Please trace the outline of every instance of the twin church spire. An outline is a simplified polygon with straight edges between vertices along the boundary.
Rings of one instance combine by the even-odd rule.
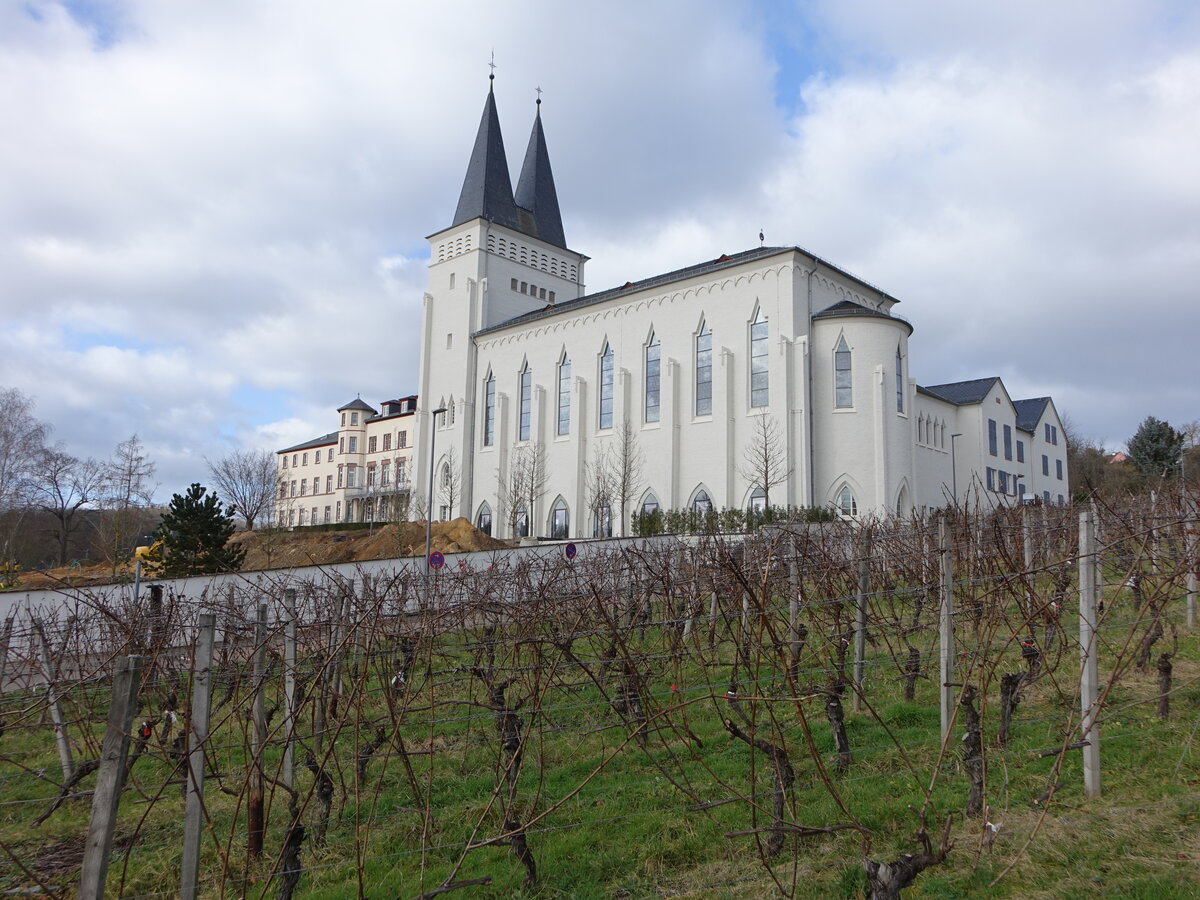
[[[490,86],[452,226],[480,217],[566,249],[566,245],[554,181],[540,115],[540,99],[515,194],[512,185],[493,91]]]

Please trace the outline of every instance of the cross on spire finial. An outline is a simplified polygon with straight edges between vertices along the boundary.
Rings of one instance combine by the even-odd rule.
[[[494,61],[495,56],[494,49],[491,53],[491,59],[489,63],[489,68],[491,69],[491,73],[489,75],[489,80],[494,80],[494,72],[496,65]]]

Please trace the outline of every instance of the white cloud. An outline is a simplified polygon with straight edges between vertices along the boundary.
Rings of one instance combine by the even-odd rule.
[[[0,126],[14,138],[0,143],[1,385],[24,388],[76,453],[103,454],[135,430],[159,453],[164,490],[204,477],[203,461],[237,444],[286,445],[328,430],[334,407],[360,392],[371,402],[415,389],[426,235],[449,222],[485,92],[488,53],[497,50],[497,95],[512,169],[519,167],[532,115],[533,86],[545,87],[544,118],[569,241],[590,256],[588,287],[595,290],[755,245],[760,227],[771,244],[799,243],[899,295],[917,328],[918,376],[932,381],[999,372],[1018,394],[1053,392],[1085,429],[1106,436],[1131,431],[1145,414],[1195,419],[1194,398],[1171,387],[1190,383],[1188,337],[1200,332],[1191,286],[1198,282],[1200,67],[1197,18],[1185,5],[1124,2],[1106,5],[799,3],[784,21],[759,21],[735,3],[461,5],[455,8],[363,2],[339,6],[310,2],[164,4],[151,0],[97,6],[99,21],[78,22],[51,0],[0,7]],[[838,62],[792,86],[772,82],[804,68],[803,59],[772,59],[772,37],[784,31],[811,34],[814,57]],[[804,101],[795,117],[772,103],[797,91]]]

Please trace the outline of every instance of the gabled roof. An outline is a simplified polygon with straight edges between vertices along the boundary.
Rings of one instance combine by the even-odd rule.
[[[529,213],[530,222],[523,221],[521,230],[551,244],[566,249],[566,244],[552,171],[540,116],[540,98],[535,119],[515,194],[515,202],[518,208],[518,218],[525,220],[524,212]]]
[[[1016,424],[1017,428],[1029,433],[1034,432],[1050,400],[1050,397],[1043,397],[1013,401],[1016,412]]]
[[[337,444],[338,435],[336,431],[330,433],[310,440],[278,451],[277,454],[283,454],[290,453],[322,446]]]
[[[877,310],[867,307],[849,300],[843,300],[813,314],[812,319],[820,319],[850,317],[872,317],[896,321],[906,326],[911,334],[913,330],[912,325],[905,319]]]
[[[997,376],[979,379],[924,387],[918,386],[918,391],[925,393],[956,405],[968,405],[980,403],[987,395],[995,384],[1001,380]]]
[[[490,87],[451,228],[479,217],[519,230],[517,207],[514,201],[509,171],[493,92]]]
[[[707,261],[635,282],[629,282],[619,287],[559,303],[545,308],[520,315],[480,330],[474,334],[483,335],[533,321],[634,294],[649,289],[663,286],[785,253],[794,252],[800,253],[817,263],[867,288],[894,303],[899,303],[898,299],[840,268],[798,246],[771,246],[755,248],[730,255],[724,254],[716,259]]]
[[[346,410],[356,410],[369,412],[371,415],[375,415],[377,411],[368,404],[359,398],[355,399],[339,407],[336,411],[340,412]]]

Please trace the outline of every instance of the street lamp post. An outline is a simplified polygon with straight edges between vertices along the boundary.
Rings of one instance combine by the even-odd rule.
[[[954,507],[957,508],[958,504],[957,489],[957,476],[956,453],[955,439],[962,436],[962,433],[951,433],[951,440],[952,466],[952,498]]]
[[[431,546],[431,529],[432,519],[436,437],[437,417],[447,412],[447,407],[439,407],[431,412],[429,471],[428,485],[425,548],[424,593],[425,607],[429,609],[429,581]]]

